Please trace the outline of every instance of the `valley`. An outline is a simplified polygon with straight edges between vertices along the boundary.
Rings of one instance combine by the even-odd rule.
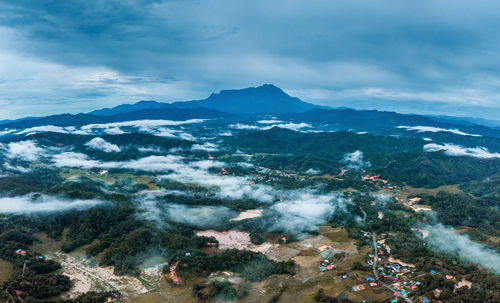
[[[500,216],[496,182],[500,168],[500,142],[495,131],[461,127],[460,131],[436,125],[395,127],[400,122],[353,130],[338,117],[337,109],[303,109],[322,112],[322,118],[314,124],[304,112],[272,115],[260,114],[244,117],[196,109],[173,111],[160,119],[141,108],[140,120],[125,120],[125,113],[114,118],[111,110],[71,126],[72,118],[55,125],[39,125],[37,120],[14,122],[1,138],[0,217],[0,278],[4,291],[0,296],[6,302],[158,302],[412,302],[495,302],[498,298]],[[172,115],[189,114],[184,120],[166,120]],[[481,143],[489,147],[471,147]],[[384,116],[388,113],[369,113]]]

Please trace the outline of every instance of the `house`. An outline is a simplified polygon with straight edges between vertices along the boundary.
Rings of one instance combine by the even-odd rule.
[[[416,198],[412,198],[407,201],[411,204],[414,204],[421,201],[422,199],[419,197],[414,197]]]
[[[458,282],[456,286],[455,285],[455,289],[457,289],[463,287],[468,287],[470,290],[472,286],[472,282],[464,279],[461,280],[463,281]]]

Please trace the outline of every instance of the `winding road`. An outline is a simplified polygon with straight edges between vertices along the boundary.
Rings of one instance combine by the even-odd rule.
[[[367,215],[365,211],[360,207],[360,209],[364,216],[362,220],[364,224],[366,224],[365,220],[366,220]]]
[[[374,255],[373,269],[373,273],[375,277],[379,284],[380,284],[392,292],[398,297],[399,297],[403,299],[407,302],[409,303],[413,303],[413,301],[406,296],[403,295],[392,288],[392,287],[385,283],[379,280],[379,277],[376,266],[377,266],[378,254],[377,244],[376,239],[376,233],[372,232],[373,243],[374,247],[375,257]]]

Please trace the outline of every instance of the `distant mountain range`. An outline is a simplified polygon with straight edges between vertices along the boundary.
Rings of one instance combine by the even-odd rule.
[[[300,113],[315,108],[327,108],[302,101],[298,98],[290,96],[276,86],[270,84],[266,84],[258,87],[247,88],[239,90],[222,90],[221,92],[212,94],[208,98],[201,100],[185,101],[170,103],[164,103],[153,101],[143,101],[133,104],[120,105],[116,107],[98,110],[88,113],[95,115],[114,115],[120,113],[133,112],[138,110],[151,109],[182,108],[205,108],[233,114],[245,115],[264,114],[271,114]]]
[[[333,108],[311,104],[289,95],[279,88],[271,84],[237,90],[226,90],[210,95],[207,99],[169,103],[153,101],[141,101],[137,103],[120,105],[115,107],[96,110],[89,113],[71,114],[63,114],[37,118],[30,117],[13,121],[0,121],[0,129],[24,129],[37,126],[51,125],[60,126],[78,126],[94,123],[105,123],[145,119],[158,119],[181,120],[196,118],[212,119],[217,118],[226,118],[238,120],[254,120],[271,115],[285,121],[303,122],[328,125],[333,129],[338,129],[373,132],[383,134],[399,134],[396,126],[424,126],[451,129],[459,129],[464,132],[486,136],[500,138],[500,130],[495,128],[494,121],[489,121],[489,127],[483,126],[480,120],[470,118],[412,115],[373,110],[355,110],[347,108]],[[416,134],[412,132],[407,135]]]

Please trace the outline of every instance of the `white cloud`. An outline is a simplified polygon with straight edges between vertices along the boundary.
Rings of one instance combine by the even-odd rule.
[[[368,161],[364,161],[364,155],[362,151],[357,150],[357,151],[350,153],[345,154],[343,160],[343,162],[347,163],[347,166],[352,169],[361,170],[367,167],[371,166],[371,165]]]
[[[89,159],[87,155],[81,153],[69,152],[65,152],[53,155],[52,159],[55,166],[60,167],[74,167],[91,168],[95,167],[110,168],[110,164],[106,165],[100,161]]]
[[[45,150],[37,146],[35,142],[30,140],[26,140],[28,141],[11,142],[7,144],[0,144],[0,148],[4,150],[6,157],[13,159],[20,159],[28,161],[34,161],[45,154]]]
[[[298,131],[304,128],[312,128],[312,125],[303,122],[299,123],[287,122],[289,123],[280,123],[276,124],[264,123],[270,125],[264,126],[251,125],[239,123],[229,125],[229,127],[237,129],[252,130],[268,130],[272,128],[276,127]],[[263,121],[268,122],[273,121],[275,120],[263,120],[258,123],[260,123]],[[282,122],[277,120],[276,120],[275,122]]]
[[[173,155],[161,156],[151,156],[135,160],[118,162],[103,162],[90,159],[85,155],[70,152],[54,155],[53,159],[56,166],[114,168],[119,168],[163,172],[159,178],[168,179],[187,184],[197,184],[213,191],[221,198],[242,199],[254,199],[264,203],[272,204],[276,199],[281,198],[280,202],[270,207],[279,214],[279,219],[273,218],[271,224],[274,230],[282,229],[288,232],[298,234],[316,229],[318,224],[325,223],[336,210],[343,208],[347,200],[338,195],[318,194],[311,190],[298,190],[294,191],[276,190],[272,186],[261,184],[251,184],[249,178],[211,173],[210,170],[223,167],[225,163],[217,161],[207,160],[187,162],[185,158]],[[158,212],[157,199],[153,196],[142,200],[143,206],[153,218],[159,218],[163,215],[167,215],[170,219],[199,226],[211,223],[218,222],[218,217],[212,215],[218,212],[227,213],[222,209],[176,206],[164,206],[168,211],[164,213]],[[194,223],[193,217],[200,218],[204,223]],[[228,213],[227,218],[234,215]]]
[[[217,225],[229,221],[229,219],[236,217],[238,213],[226,207],[212,206],[189,206],[174,204],[170,204],[166,206],[166,215],[169,220],[186,224],[193,226],[206,227]]]
[[[233,135],[232,132],[228,131],[223,131],[219,133],[218,136],[231,136]]]
[[[28,213],[51,212],[62,211],[72,209],[85,209],[102,203],[102,201],[96,200],[71,200],[58,197],[43,195],[37,196],[33,194],[29,194],[29,195],[13,197],[0,197],[0,213],[14,214],[23,213]]]
[[[434,143],[430,143],[432,144],[427,144],[423,146],[424,151],[429,152],[433,152],[444,151],[446,155],[453,156],[467,156],[479,158],[486,159],[500,158],[500,153],[493,152],[495,153],[489,152],[488,148],[482,147],[478,147],[470,148],[452,144],[447,143],[442,145]]]
[[[78,130],[73,126],[62,127],[58,126],[50,125],[46,125],[44,126],[38,126],[25,129],[18,132],[15,134],[32,134],[46,132],[64,133],[67,134],[71,133],[72,134],[83,134],[83,135],[87,134],[87,132],[79,130]]]
[[[500,256],[497,252],[471,240],[467,235],[458,234],[454,228],[442,225],[443,224],[431,225],[426,224],[421,227],[421,229],[429,231],[429,235],[425,239],[431,248],[439,252],[448,253],[454,255],[463,260],[471,263],[479,265],[500,275]]]
[[[279,213],[279,217],[273,220],[272,230],[283,230],[294,235],[300,235],[304,232],[316,230],[318,225],[326,223],[331,216],[338,210],[345,210],[345,205],[351,202],[340,195],[325,195],[317,194],[310,190],[300,190],[296,191],[290,191],[285,193],[285,201],[274,204],[271,208]]]
[[[52,159],[55,166],[60,167],[71,167],[94,168],[117,168],[139,170],[158,172],[169,172],[167,171],[179,172],[183,175],[201,173],[207,173],[206,170],[213,168],[223,167],[224,163],[210,160],[194,161],[186,164],[183,157],[173,155],[159,156],[155,155],[128,161],[115,161],[103,162],[98,160],[90,159],[86,154],[71,152],[64,152],[52,156]]]
[[[118,127],[109,127],[104,129],[104,132],[108,134],[115,135],[125,134],[126,132],[121,129]]]
[[[161,153],[162,151],[159,147],[155,147],[149,146],[151,147],[138,147],[137,150],[141,152],[148,153],[148,152]]]
[[[8,163],[4,163],[3,167],[7,170],[12,171],[18,172],[21,173],[27,173],[31,171],[31,170],[32,169],[21,166],[17,165],[18,166],[14,166]]]
[[[237,129],[243,129],[248,130],[250,129],[255,130],[259,130],[263,129],[262,127],[253,125],[244,124],[240,123],[235,123],[237,124],[230,124],[229,127]]]
[[[241,199],[245,198],[249,198],[264,202],[270,202],[274,200],[273,190],[271,186],[258,184],[249,184],[249,179],[245,177],[226,176],[213,174],[209,173],[206,169],[211,168],[207,165],[201,166],[199,161],[198,163],[189,165],[183,164],[171,173],[161,177],[184,183],[194,183],[206,187],[216,189],[219,196],[225,198]],[[214,165],[218,162],[216,162],[210,167],[218,167]]]
[[[17,131],[17,129],[10,129],[12,130],[7,129],[7,130],[0,131],[0,136],[3,136]]]
[[[89,124],[81,127],[82,130],[88,130],[98,128],[105,129],[113,127],[135,127],[140,129],[149,127],[170,126],[176,126],[186,124],[201,123],[207,120],[205,119],[191,119],[180,121],[168,120],[164,120],[160,119],[158,120],[135,120],[119,122],[108,123],[100,124]]]
[[[273,124],[285,122],[281,120],[260,120],[258,121],[257,122],[257,123],[264,124]]]
[[[205,144],[194,144],[191,148],[192,150],[197,151],[202,151],[213,152],[218,150],[218,146],[216,144],[208,142],[203,143]]]
[[[314,168],[310,168],[304,172],[308,175],[317,175],[321,173],[320,170]]]
[[[168,179],[187,184],[197,184],[213,191],[221,198],[244,199],[254,199],[264,203],[272,204],[278,197],[282,200],[270,208],[279,214],[279,218],[272,218],[271,229],[276,230],[280,229],[291,233],[298,234],[316,229],[318,224],[325,223],[334,212],[343,208],[348,201],[339,195],[318,194],[312,190],[297,190],[293,191],[277,190],[268,185],[258,184],[251,184],[249,178],[210,173],[211,169],[224,167],[225,163],[217,161],[207,160],[188,162],[183,157],[174,155],[160,156],[151,156],[135,160],[118,162],[103,162],[90,159],[85,155],[69,152],[54,155],[53,159],[56,166],[113,168],[119,168],[152,171],[165,173],[158,178]],[[226,209],[209,207],[190,207],[184,206],[158,205],[157,194],[153,194],[139,199],[149,216],[154,220],[166,215],[169,219],[198,226],[216,224],[221,218],[215,214],[223,214],[224,220],[236,216],[233,212]],[[163,208],[166,212],[158,210]]]
[[[90,148],[106,152],[119,152],[121,151],[120,147],[107,141],[100,137],[96,137],[86,143],[85,145]]]
[[[190,119],[181,121],[167,120],[163,120],[136,120],[119,122],[96,124],[89,124],[81,127],[81,131],[91,133],[95,130],[101,130],[106,133],[111,134],[120,134],[127,133],[121,128],[135,128],[136,131],[151,134],[157,136],[174,138],[178,138],[191,141],[195,140],[194,136],[181,130],[177,129],[166,128],[165,126],[170,126],[174,127],[189,124],[204,123],[207,119]]]
[[[264,127],[263,130],[272,129],[270,128],[276,127],[288,129],[296,131],[298,131],[304,128],[312,128],[312,125],[303,122],[299,123],[293,123],[292,122],[288,123],[274,124]]]
[[[466,133],[461,131],[458,129],[446,129],[437,127],[425,126],[397,126],[397,128],[402,129],[409,131],[426,132],[448,132],[459,135],[468,136],[481,137],[481,135],[473,134]]]
[[[239,162],[237,165],[244,168],[248,168],[249,169],[254,167],[255,166],[251,163],[245,162]]]

